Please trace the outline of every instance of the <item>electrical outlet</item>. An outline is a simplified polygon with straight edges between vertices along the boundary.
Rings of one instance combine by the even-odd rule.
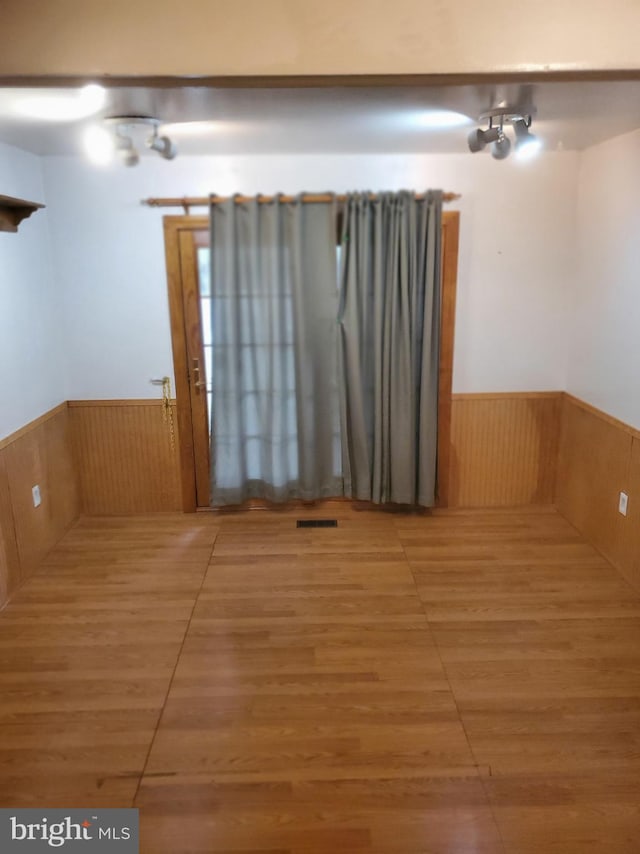
[[[32,487],[32,492],[33,506],[36,507],[40,506],[41,502],[41,496],[39,484]]]
[[[619,497],[619,508],[618,506],[619,513],[625,516],[627,515],[628,499],[628,495],[624,492],[620,492]]]

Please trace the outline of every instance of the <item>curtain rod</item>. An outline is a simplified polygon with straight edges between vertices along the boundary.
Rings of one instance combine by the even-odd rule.
[[[141,203],[151,207],[183,207],[186,213],[192,207],[200,207],[209,206],[211,200],[216,204],[225,202],[232,198],[238,203],[247,203],[257,197],[258,203],[269,203],[275,200],[276,196],[243,196],[239,195],[234,197],[197,197],[151,198],[143,199]],[[303,194],[302,198],[305,203],[325,203],[335,200],[343,203],[347,197],[343,194],[335,194],[324,193],[320,194]],[[460,194],[450,192],[442,193],[443,202],[451,202],[461,198]],[[297,196],[283,195],[279,197],[282,202],[289,203],[296,201]],[[370,199],[376,200],[377,194],[370,194]],[[424,195],[417,195],[417,199],[424,198]]]

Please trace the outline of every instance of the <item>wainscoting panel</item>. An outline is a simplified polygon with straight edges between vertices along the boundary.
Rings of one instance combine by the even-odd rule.
[[[480,507],[548,504],[553,503],[562,392],[533,392],[496,394],[465,394],[453,396],[452,423],[452,440],[449,507]]]
[[[634,436],[632,443],[632,450],[629,481],[629,502],[628,515],[622,526],[622,541],[620,551],[620,567],[625,576],[640,590],[640,437]]]
[[[0,450],[0,598],[2,605],[33,572],[48,552],[78,516],[79,506],[77,482],[72,453],[69,415],[66,402],[3,441]],[[40,488],[42,503],[35,509],[32,499],[32,487],[37,484]]]
[[[21,573],[15,530],[15,526],[9,488],[4,450],[0,450],[0,607],[4,605],[13,591],[19,586]]]
[[[633,583],[640,584],[640,450],[640,438],[633,428],[566,394],[563,403],[556,498],[556,503],[561,513]],[[626,517],[618,513],[619,491],[625,491],[629,496],[629,511]]]
[[[74,453],[79,476],[82,512],[89,515],[113,515],[182,510],[179,468],[179,454],[175,403],[172,409],[176,428],[175,445],[172,449],[169,427],[163,419],[161,400],[113,400],[109,401],[69,401],[72,425]]]

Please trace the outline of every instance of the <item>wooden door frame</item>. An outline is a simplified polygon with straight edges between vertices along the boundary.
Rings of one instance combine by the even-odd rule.
[[[197,505],[195,472],[196,468],[190,395],[190,381],[186,340],[183,294],[183,278],[180,247],[181,234],[209,228],[208,216],[172,215],[163,217],[163,223],[174,371],[175,378],[183,512],[196,512]],[[442,256],[440,343],[438,407],[437,492],[437,507],[448,507],[450,478],[452,391],[455,318],[460,216],[459,211],[444,211],[442,222]]]
[[[181,238],[184,233],[208,229],[210,219],[206,216],[181,216],[171,215],[163,217],[163,223],[172,344],[176,393],[176,410],[177,414],[182,504],[183,512],[195,512],[197,508],[196,481],[196,463],[193,433],[193,423],[190,396],[190,378],[186,334],[186,322],[183,297],[183,275],[181,251]]]
[[[442,237],[441,256],[442,260],[441,289],[440,341],[439,356],[437,471],[437,490],[436,507],[448,507],[449,501],[451,458],[451,437],[452,395],[455,328],[460,215],[459,211],[444,211],[442,215]]]

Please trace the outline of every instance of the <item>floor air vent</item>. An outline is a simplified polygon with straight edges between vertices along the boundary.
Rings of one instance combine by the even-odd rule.
[[[334,519],[306,519],[302,520],[297,520],[296,525],[297,528],[321,528],[338,527],[338,522]]]

